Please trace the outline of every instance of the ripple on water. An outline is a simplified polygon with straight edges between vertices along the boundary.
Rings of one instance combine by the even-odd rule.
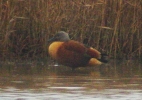
[[[99,71],[102,69],[97,70],[93,68],[89,70],[84,68],[80,69],[78,69],[74,72],[70,71],[70,67],[66,70],[62,69],[62,67],[58,66],[57,69],[51,68],[54,70],[39,67],[40,68],[32,67],[33,68],[23,69],[26,67],[20,67],[18,66],[16,70],[13,66],[11,67],[9,67],[9,65],[7,70],[5,66],[4,67],[0,67],[0,100],[95,100],[118,100],[116,99],[123,100],[141,100],[142,96],[142,80],[141,76],[142,74],[141,65],[137,65],[131,66],[132,64],[128,66],[125,66],[128,64],[123,63],[119,65],[120,66],[114,64],[102,70],[103,72]],[[11,69],[14,68],[14,70]]]

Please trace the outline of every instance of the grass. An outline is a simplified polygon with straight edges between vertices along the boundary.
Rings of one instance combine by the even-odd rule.
[[[71,38],[78,41],[83,42],[84,38],[88,38],[88,45],[92,46],[96,48],[102,52],[106,52],[113,58],[125,58],[138,57],[138,58],[142,57],[142,21],[141,23],[142,17],[142,1],[140,0],[80,0],[57,0],[59,1],[51,0],[1,0],[0,3],[0,54],[1,58],[17,59],[22,58],[26,59],[31,58],[45,57],[48,55],[47,52],[48,43],[46,41],[58,31],[62,30],[68,32],[69,32]]]

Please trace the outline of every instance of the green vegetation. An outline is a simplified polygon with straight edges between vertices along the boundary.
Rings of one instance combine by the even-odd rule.
[[[48,43],[46,42],[48,38],[55,34],[56,32],[61,30],[65,31],[69,33],[72,39],[82,42],[87,36],[88,40],[88,45],[92,46],[103,52],[108,53],[111,57],[116,58],[138,57],[138,58],[142,56],[142,0],[0,0],[0,58],[6,58],[13,59],[22,58],[34,58],[43,57],[43,58],[47,56],[47,49]]]

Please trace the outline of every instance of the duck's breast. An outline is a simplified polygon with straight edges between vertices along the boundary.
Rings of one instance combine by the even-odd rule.
[[[49,55],[54,59],[57,60],[57,52],[60,47],[64,42],[54,42],[50,44],[48,50]]]

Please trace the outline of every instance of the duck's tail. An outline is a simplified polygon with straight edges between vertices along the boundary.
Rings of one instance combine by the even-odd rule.
[[[103,54],[102,52],[100,59],[97,59],[100,61],[104,63],[107,63],[109,59],[109,56],[107,54]]]
[[[95,58],[91,58],[88,64],[88,66],[90,66],[101,65],[102,63],[102,62]]]
[[[100,65],[104,63],[107,63],[108,61],[108,55],[106,54],[101,54],[101,55],[100,59],[92,58],[90,60],[88,64],[88,66],[91,66]]]

